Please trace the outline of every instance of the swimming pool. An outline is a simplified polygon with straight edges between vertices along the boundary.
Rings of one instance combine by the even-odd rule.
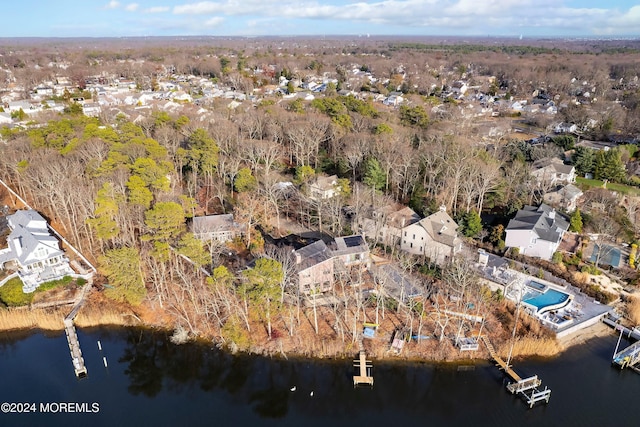
[[[531,306],[535,307],[537,312],[541,313],[547,308],[558,308],[568,301],[571,295],[552,289],[548,288],[545,293],[540,293],[528,299],[526,294],[524,300],[523,298],[523,302]]]

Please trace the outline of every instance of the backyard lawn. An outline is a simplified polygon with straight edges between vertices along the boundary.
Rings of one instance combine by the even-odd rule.
[[[607,183],[606,188],[612,191],[615,191],[623,194],[627,194],[640,195],[640,188],[635,187],[622,184],[614,183]],[[588,179],[581,177],[576,177],[576,183],[581,186],[592,187],[592,188],[601,187],[605,184],[602,180]]]

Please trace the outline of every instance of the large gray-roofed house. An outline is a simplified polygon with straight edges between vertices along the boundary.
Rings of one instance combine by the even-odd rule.
[[[433,262],[439,264],[443,264],[454,255],[461,250],[461,241],[457,234],[458,225],[442,207],[439,211],[415,223],[403,228],[402,232],[401,249],[407,252],[418,255],[423,255],[427,257]]]
[[[517,212],[515,217],[511,219],[506,229],[505,245],[508,247],[514,247],[519,248],[520,253],[524,255],[550,260],[553,254],[558,248],[564,234],[568,230],[569,224],[562,216],[556,214],[555,210],[546,204],[543,204],[538,207],[530,206],[526,206]]]
[[[14,264],[24,285],[23,290],[30,293],[45,281],[57,279],[73,272],[69,266],[68,261],[60,247],[58,239],[50,234],[46,221],[40,214],[33,210],[20,210],[6,218],[11,231],[7,238],[8,248],[0,250],[0,264],[3,268],[10,263]]]

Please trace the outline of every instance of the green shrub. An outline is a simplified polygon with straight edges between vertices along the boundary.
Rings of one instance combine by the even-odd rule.
[[[17,276],[0,287],[0,300],[6,305],[10,307],[24,306],[30,304],[33,298],[33,293],[25,294],[22,289],[23,283]]]

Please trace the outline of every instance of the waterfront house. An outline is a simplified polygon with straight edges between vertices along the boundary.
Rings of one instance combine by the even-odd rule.
[[[331,251],[323,241],[320,240],[294,251],[299,289],[301,294],[315,294],[328,291],[332,288],[334,279],[334,263]]]
[[[337,237],[328,245],[320,240],[294,251],[298,280],[299,289],[302,294],[318,294],[331,290],[337,277],[345,279],[350,285],[363,283],[364,274],[371,266],[370,250],[362,235],[353,235],[351,236]]]
[[[546,204],[543,204],[538,207],[530,206],[526,206],[517,212],[515,217],[507,224],[505,243],[506,247],[511,247],[519,249],[520,254],[543,259],[550,260],[554,252],[556,252],[565,232],[568,230],[569,224],[562,216],[557,214],[555,210]]]
[[[0,250],[0,266],[4,269],[17,271],[23,283],[23,289],[25,293],[32,292],[41,284],[47,281],[55,280],[73,273],[68,260],[61,249],[58,239],[50,233],[45,219],[37,212],[33,210],[20,210],[7,217],[7,222],[11,231],[7,239],[8,248]]]

